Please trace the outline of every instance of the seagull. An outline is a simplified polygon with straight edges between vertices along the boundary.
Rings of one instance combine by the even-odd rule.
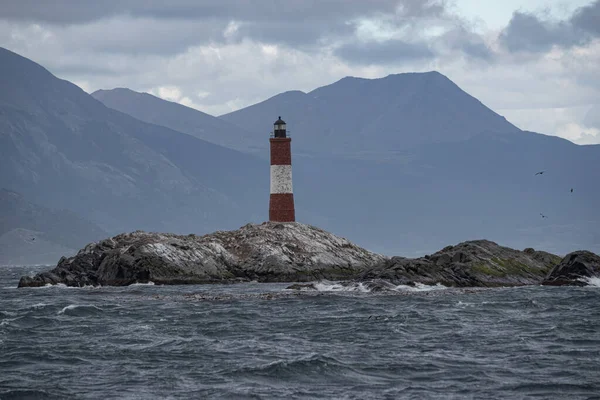
[[[544,173],[546,171],[539,171],[541,172],[537,172],[534,176],[540,175]]]

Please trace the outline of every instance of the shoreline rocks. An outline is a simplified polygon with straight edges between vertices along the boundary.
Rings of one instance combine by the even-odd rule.
[[[488,287],[533,285],[540,284],[550,270],[560,262],[561,257],[542,251],[536,251],[530,248],[521,251],[508,248],[487,240],[476,240],[464,242],[454,246],[449,246],[431,255],[413,259],[398,257],[393,257],[362,273],[358,276],[358,280],[363,281],[377,279],[382,279],[397,285],[406,285],[413,286],[417,283],[429,285],[441,284],[445,286],[460,287]]]
[[[298,223],[277,223],[267,222],[259,225],[249,224],[235,231],[218,231],[204,236],[151,233],[139,231],[123,234],[88,245],[73,257],[61,259],[53,270],[41,273],[33,277],[22,277],[18,287],[34,287],[60,283],[70,286],[100,285],[123,286],[135,283],[178,284],[229,283],[249,281],[270,282],[310,281],[322,279],[335,280],[347,279],[386,258],[361,248],[344,239],[315,227]]]
[[[151,233],[139,231],[120,235],[87,245],[73,257],[61,259],[55,268],[32,277],[23,276],[18,287],[36,287],[51,284],[64,284],[68,286],[125,286],[135,283],[180,284],[232,283],[253,281],[264,282],[312,282],[322,280],[356,282],[388,282],[395,285],[440,284],[453,287],[485,287],[564,284],[583,285],[582,277],[600,276],[600,257],[590,252],[575,252],[562,259],[558,256],[529,248],[522,251],[511,249],[486,240],[467,241],[420,258],[386,257],[368,251],[344,239],[315,227],[299,223],[280,223],[267,222],[260,224],[249,224],[235,231],[218,231],[204,236]],[[300,285],[296,289],[311,289]]]
[[[541,284],[551,286],[585,286],[589,283],[585,282],[591,278],[600,278],[600,256],[588,251],[576,251],[565,256],[561,262],[554,268],[550,272],[547,277]]]

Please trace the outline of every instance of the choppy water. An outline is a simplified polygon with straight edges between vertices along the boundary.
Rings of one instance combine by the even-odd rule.
[[[0,267],[0,400],[23,398],[143,399],[166,398],[339,398],[343,399],[418,398],[475,398],[490,399],[549,398],[600,399],[600,287],[572,288],[541,287],[460,291],[441,287],[399,288],[382,293],[369,293],[360,284],[349,291],[337,285],[320,284],[318,293],[288,291],[285,284],[255,284],[196,286],[134,286],[126,288],[61,288],[15,289],[19,276],[45,268]]]

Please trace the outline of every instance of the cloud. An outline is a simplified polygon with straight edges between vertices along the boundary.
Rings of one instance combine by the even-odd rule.
[[[429,15],[441,12],[444,8],[444,2],[440,0],[377,0],[373,1],[339,0],[287,0],[283,1],[263,0],[173,0],[166,2],[162,0],[105,0],[101,2],[89,2],[77,0],[54,0],[51,5],[41,5],[38,0],[5,0],[2,6],[2,18],[31,22],[41,22],[64,25],[85,23],[117,16],[123,16],[182,20],[189,19],[195,20],[217,18],[230,20],[270,22],[320,20],[333,22],[340,20],[383,13],[392,13],[397,12],[404,15],[418,16]]]
[[[557,131],[557,135],[570,140],[576,143],[581,144],[600,144],[600,129],[590,128],[585,127],[575,123],[570,123],[563,126],[559,127]]]
[[[600,104],[596,104],[598,105],[593,106],[587,113],[583,121],[585,125],[591,127],[595,128],[600,129]]]
[[[576,10],[567,20],[555,21],[541,18],[534,14],[515,11],[507,27],[500,33],[499,40],[510,52],[547,52],[554,46],[568,47],[585,45],[591,42],[594,38],[600,37],[600,0],[596,0],[592,3]]]
[[[402,40],[388,40],[383,42],[369,42],[343,45],[335,50],[334,54],[339,57],[349,62],[363,65],[378,64],[396,64],[408,61],[432,59],[435,55],[428,45],[423,43],[409,43]]]
[[[438,44],[453,52],[460,52],[468,57],[479,60],[491,61],[495,55],[493,51],[481,36],[470,31],[463,26],[458,26],[442,34],[437,41]]]
[[[576,29],[580,29],[581,31],[586,32],[592,36],[600,37],[600,0],[596,0],[590,4],[576,10],[570,20],[571,25]]]
[[[438,70],[457,83],[460,87],[523,128],[549,134],[579,135],[566,124],[573,123],[585,129],[600,128],[583,120],[591,105],[600,102],[600,39],[598,32],[598,0],[559,19],[518,11],[502,32],[494,31],[456,14],[455,0],[290,0],[284,1],[262,0],[107,0],[100,2],[73,0],[54,0],[51,5],[35,0],[5,0],[0,2],[0,44],[41,64],[60,77],[77,83],[89,91],[122,87],[149,92],[212,114],[222,114],[260,101],[287,90],[309,91],[349,75],[375,79],[393,73]],[[580,140],[595,133],[582,130]]]

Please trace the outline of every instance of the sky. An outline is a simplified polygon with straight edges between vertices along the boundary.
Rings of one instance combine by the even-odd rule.
[[[0,5],[0,45],[42,64],[58,77],[72,81],[88,92],[121,87],[149,93],[215,115],[227,113],[289,90],[309,91],[348,76],[376,78],[396,73],[438,70],[469,93],[522,129],[563,137],[580,144],[600,143],[600,0],[527,0],[234,0],[87,0],[1,0]]]

